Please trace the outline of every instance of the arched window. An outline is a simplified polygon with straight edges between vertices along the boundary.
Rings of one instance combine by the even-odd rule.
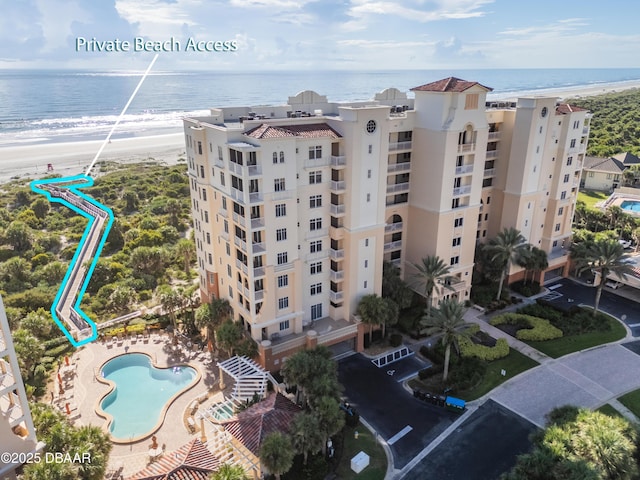
[[[277,153],[278,152],[273,152],[273,164],[276,164],[278,160]]]
[[[282,151],[281,150],[279,154],[280,162],[280,163],[284,163],[284,152]]]

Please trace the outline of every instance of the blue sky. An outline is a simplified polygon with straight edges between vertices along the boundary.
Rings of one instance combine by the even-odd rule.
[[[167,0],[0,0],[0,68],[59,68],[144,69],[153,54],[128,52],[110,53],[75,52],[75,39],[79,36],[101,40],[132,40],[135,35],[162,42],[173,36],[184,43],[189,36],[199,40],[235,40],[239,48],[235,53],[161,53],[157,69],[261,70],[270,69],[340,69],[381,70],[391,69],[640,67],[640,34],[636,33],[640,7],[627,0],[592,1],[556,0],[519,1],[514,0]]]

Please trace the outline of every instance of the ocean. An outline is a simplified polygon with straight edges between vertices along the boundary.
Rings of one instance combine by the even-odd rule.
[[[454,76],[479,82],[494,89],[488,99],[511,97],[518,94],[544,93],[546,89],[575,88],[640,79],[640,69],[515,69],[388,71],[288,71],[249,73],[245,72],[152,72],[145,81],[112,138],[154,135],[181,132],[181,116],[206,114],[209,107],[286,103],[288,97],[308,88],[326,96],[330,101],[370,100],[375,93],[389,87],[395,87],[403,91],[442,78]],[[140,78],[141,72],[107,72],[34,70],[28,71],[0,70],[0,146],[31,145],[45,143],[104,139],[119,115]]]

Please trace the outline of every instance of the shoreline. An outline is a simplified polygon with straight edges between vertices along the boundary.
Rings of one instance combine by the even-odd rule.
[[[51,173],[67,176],[83,173],[92,161],[104,140],[80,141],[70,142],[58,142],[0,147],[0,183],[27,178],[41,178]],[[139,163],[147,161],[177,165],[179,158],[185,158],[184,133],[178,132],[136,137],[116,138],[106,145],[98,161],[112,161],[122,163]],[[553,88],[525,91],[489,94],[487,101],[515,100],[519,97],[555,97],[566,100],[617,92],[640,87],[640,79],[626,81],[559,88]],[[53,172],[46,171],[49,163],[53,165]]]

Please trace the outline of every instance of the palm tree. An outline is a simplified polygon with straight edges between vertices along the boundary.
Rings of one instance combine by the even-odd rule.
[[[387,314],[388,306],[382,297],[380,297],[376,294],[369,294],[362,297],[358,303],[357,314],[363,323],[369,325],[369,342],[371,342],[373,326],[381,324],[381,319]]]
[[[497,294],[497,300],[501,298],[504,280],[510,269],[512,263],[516,263],[522,252],[526,248],[524,243],[526,240],[516,228],[506,228],[490,241],[488,247],[491,257],[491,261],[495,262],[503,267],[499,282],[499,286]]]
[[[427,315],[431,313],[432,297],[434,290],[439,296],[443,288],[453,289],[447,282],[450,278],[450,267],[438,256],[427,256],[419,263],[412,265],[419,271],[413,277],[417,283],[423,287],[426,296],[427,308]]]
[[[624,253],[624,249],[617,241],[608,239],[602,239],[589,244],[585,247],[572,249],[572,257],[576,264],[576,272],[579,274],[590,269],[599,275],[600,279],[596,288],[593,315],[597,315],[599,305],[603,287],[609,275],[613,274],[622,280],[625,274],[633,273],[631,267],[627,262],[627,257]]]
[[[324,438],[320,428],[319,422],[317,417],[311,413],[304,412],[297,415],[291,423],[291,436],[293,447],[298,453],[303,455],[303,464],[306,465],[309,453],[313,454],[318,452],[323,448]]]
[[[459,339],[470,337],[470,333],[463,318],[466,311],[463,304],[454,299],[449,298],[439,301],[439,308],[428,314],[423,317],[421,323],[425,328],[421,332],[430,335],[441,335],[441,341],[445,349],[443,381],[447,380],[448,375],[451,346],[453,345],[458,353],[459,351]]]
[[[191,261],[195,254],[195,245],[193,241],[186,239],[182,239],[177,242],[175,248],[176,254],[183,259],[184,265],[184,271],[188,278],[190,278],[191,268]]]
[[[548,259],[547,252],[543,250],[536,247],[532,247],[532,263],[534,275],[547,269],[548,267]]]
[[[250,478],[245,471],[240,465],[224,464],[216,471],[209,476],[209,480],[250,480]]]
[[[195,319],[197,328],[206,328],[207,333],[208,349],[213,357],[215,342],[215,329],[231,316],[231,306],[227,299],[217,298],[212,298],[210,303],[201,305],[196,311]]]
[[[280,432],[276,431],[266,436],[262,443],[259,456],[262,463],[266,469],[276,477],[276,480],[280,480],[282,474],[286,473],[292,466],[295,453],[289,437]]]

